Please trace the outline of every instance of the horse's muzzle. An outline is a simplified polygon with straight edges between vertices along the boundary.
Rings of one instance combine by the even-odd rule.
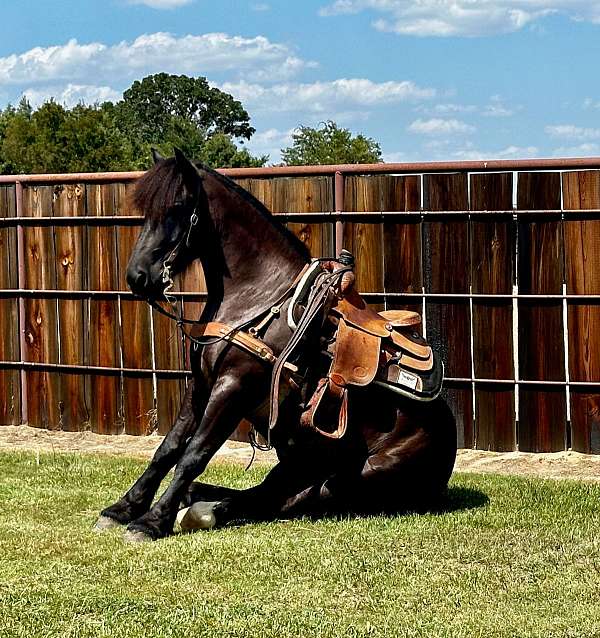
[[[130,264],[127,270],[126,280],[130,289],[135,296],[149,300],[153,299],[157,299],[162,297],[165,285],[159,277],[155,278],[146,270]]]

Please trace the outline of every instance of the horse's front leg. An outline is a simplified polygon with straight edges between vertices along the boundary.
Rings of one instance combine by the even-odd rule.
[[[242,418],[250,400],[242,390],[241,379],[231,374],[223,374],[216,382],[211,391],[201,423],[187,445],[183,454],[176,467],[173,480],[160,498],[146,514],[129,524],[125,540],[138,541],[157,539],[168,535],[172,530],[179,507],[194,479],[204,471],[209,461],[233,432]]]
[[[178,416],[172,428],[160,444],[147,468],[125,495],[112,505],[104,509],[95,525],[94,530],[101,531],[119,525],[125,525],[136,519],[149,510],[153,499],[162,481],[181,456],[188,440],[197,428],[198,420],[196,415],[201,413],[207,400],[207,392],[201,389],[202,381],[196,383],[192,381],[188,385]]]

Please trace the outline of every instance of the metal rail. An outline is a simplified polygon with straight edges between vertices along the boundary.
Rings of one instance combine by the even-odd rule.
[[[94,366],[82,364],[61,364],[41,362],[19,361],[12,362],[0,361],[0,369],[8,369],[41,371],[63,373],[82,374],[92,374],[106,376],[151,377],[155,375],[162,378],[181,378],[191,376],[191,372],[186,370],[174,370],[160,369]]]
[[[50,289],[0,289],[0,298],[32,298],[85,299],[112,300],[121,298],[127,301],[133,301],[144,302],[145,300],[134,295],[131,291],[99,290],[72,290]],[[207,300],[207,292],[173,291],[169,296],[192,300]]]
[[[60,364],[40,362],[20,361],[0,361],[0,369],[7,369],[41,371],[61,373],[85,374],[109,376],[148,377],[155,375],[162,378],[182,378],[191,376],[191,372],[183,369],[161,369],[97,366],[81,364]],[[446,377],[443,383],[456,384],[475,384],[519,386],[542,386],[588,388],[600,388],[600,381],[537,380],[527,379],[503,379],[481,378],[476,377]]]
[[[516,209],[494,211],[490,210],[451,210],[431,211],[425,210],[403,211],[345,211],[340,209],[332,211],[296,212],[274,212],[273,216],[288,219],[314,221],[318,219],[324,219],[333,218],[336,224],[336,246],[343,242],[343,228],[340,224],[344,218],[362,218],[376,221],[382,218],[420,218],[461,217],[476,218],[480,217],[491,218],[511,218],[563,217],[567,220],[586,219],[600,216],[600,210],[596,209],[574,210],[555,209],[551,210],[538,210]],[[9,227],[20,225],[28,227],[47,226],[85,226],[89,225],[110,226],[138,226],[144,224],[144,217],[139,215],[114,215],[110,216],[81,216],[59,217],[47,216],[25,217],[0,217],[0,226]]]
[[[219,172],[232,178],[256,178],[312,176],[333,176],[337,173],[344,175],[371,174],[405,174],[451,172],[481,172],[553,170],[579,170],[600,168],[600,156],[589,158],[559,158],[508,160],[480,160],[445,162],[427,162],[329,165],[305,166],[291,166],[251,168],[219,169]],[[121,172],[18,175],[8,175],[0,176],[0,184],[13,184],[17,182],[28,184],[72,183],[125,182],[135,180],[142,175],[143,171]]]
[[[600,302],[600,294],[569,294],[471,293],[441,293],[379,292],[361,292],[361,296],[370,299],[454,299],[458,301],[479,300],[509,300],[513,299],[536,302],[566,300],[570,302]],[[111,300],[121,298],[127,301],[136,301],[141,302],[146,301],[136,296],[130,291],[98,290],[27,289],[12,289],[0,289],[0,298],[42,298]],[[182,291],[173,291],[170,295],[182,299],[206,301],[208,292]]]

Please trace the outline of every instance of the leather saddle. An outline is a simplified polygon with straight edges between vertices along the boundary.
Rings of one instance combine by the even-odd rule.
[[[443,363],[415,328],[422,322],[419,313],[402,310],[390,310],[378,313],[371,309],[352,285],[331,308],[330,315],[337,324],[337,330],[328,350],[332,358],[327,376],[320,380],[302,416],[302,424],[312,428],[329,438],[341,438],[346,432],[348,421],[348,390],[350,386],[364,386],[374,384],[414,400],[427,401],[435,399],[441,391],[443,379]]]

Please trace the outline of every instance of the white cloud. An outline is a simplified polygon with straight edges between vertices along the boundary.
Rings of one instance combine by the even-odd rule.
[[[573,20],[600,23],[600,0],[420,0],[416,2],[412,0],[337,0],[321,9],[320,14],[324,16],[343,14],[356,14],[368,10],[385,16],[374,21],[373,25],[377,30],[394,32],[402,35],[423,36],[483,36],[514,32],[548,15],[557,13],[565,15]]]
[[[437,136],[461,134],[469,134],[475,132],[476,128],[462,121],[454,119],[431,118],[427,120],[417,119],[408,126],[407,130],[412,133],[429,136]]]
[[[490,102],[482,109],[482,115],[489,117],[509,117],[515,114],[515,108],[512,108],[506,105],[501,97],[497,95],[495,95],[490,98]]]
[[[422,110],[426,110],[425,111],[444,115],[448,114],[463,113],[474,113],[478,111],[478,107],[474,105],[465,105],[450,103],[443,103],[435,105],[431,108],[426,108]]]
[[[584,100],[583,104],[583,108],[587,110],[590,109],[600,109],[600,102],[588,97]]]
[[[416,110],[425,114],[440,115],[467,114],[481,115],[487,117],[509,117],[515,114],[522,107],[518,106],[511,107],[507,105],[501,96],[493,95],[487,104],[480,105],[451,103],[440,103],[432,106],[426,105],[419,106]]]
[[[270,6],[269,4],[265,3],[255,3],[251,5],[251,9],[254,11],[259,12],[269,11],[271,7]]]
[[[539,149],[534,146],[519,146],[513,145],[494,151],[483,151],[468,145],[464,148],[456,150],[451,154],[453,159],[462,160],[476,160],[511,159],[534,158],[539,156]]]
[[[406,152],[402,151],[397,151],[395,152],[383,153],[383,161],[387,163],[397,163],[410,162],[412,158]]]
[[[562,124],[560,125],[545,126],[545,132],[552,137],[585,142],[591,140],[600,139],[600,128],[589,128],[581,127],[571,124]]]
[[[37,85],[50,82],[62,82],[85,83],[92,77],[98,82],[109,81],[113,84],[159,71],[192,75],[213,72],[239,72],[251,77],[288,78],[306,66],[312,65],[295,56],[287,46],[271,42],[264,36],[249,38],[218,33],[177,37],[171,34],[159,32],[140,36],[132,42],[123,41],[111,46],[96,42],[87,44],[80,44],[74,39],[63,45],[34,48],[22,54],[15,54],[0,58],[0,84],[14,84]]]
[[[266,130],[257,132],[252,136],[250,144],[254,152],[258,152],[262,153],[269,152],[273,152],[274,149],[278,150],[285,146],[291,144],[294,131],[294,129],[290,129],[282,131],[275,128],[271,128]]]
[[[66,87],[52,86],[36,89],[30,88],[25,90],[23,94],[28,100],[31,105],[35,108],[52,98],[57,102],[67,107],[72,107],[80,103],[90,104],[101,103],[107,101],[117,101],[121,99],[121,93],[107,86],[81,85],[73,84],[69,83]]]
[[[182,6],[190,4],[195,0],[128,0],[128,4],[137,5],[144,5],[156,9],[173,9]]]
[[[266,130],[256,132],[252,137],[250,141],[246,143],[247,148],[255,155],[269,155],[270,163],[279,163],[281,156],[281,149],[291,145],[294,129],[280,130],[275,128],[271,128]]]
[[[554,149],[552,153],[554,157],[587,157],[600,155],[600,146],[595,143],[584,143],[576,146],[561,147]]]
[[[430,99],[435,96],[435,89],[420,87],[410,81],[376,83],[369,79],[341,79],[325,82],[303,83],[283,83],[267,86],[245,82],[220,84],[221,89],[232,94],[246,106],[258,111],[269,112],[299,111],[305,113],[321,114],[326,117],[330,117],[333,110],[341,109],[345,111],[392,104]]]

